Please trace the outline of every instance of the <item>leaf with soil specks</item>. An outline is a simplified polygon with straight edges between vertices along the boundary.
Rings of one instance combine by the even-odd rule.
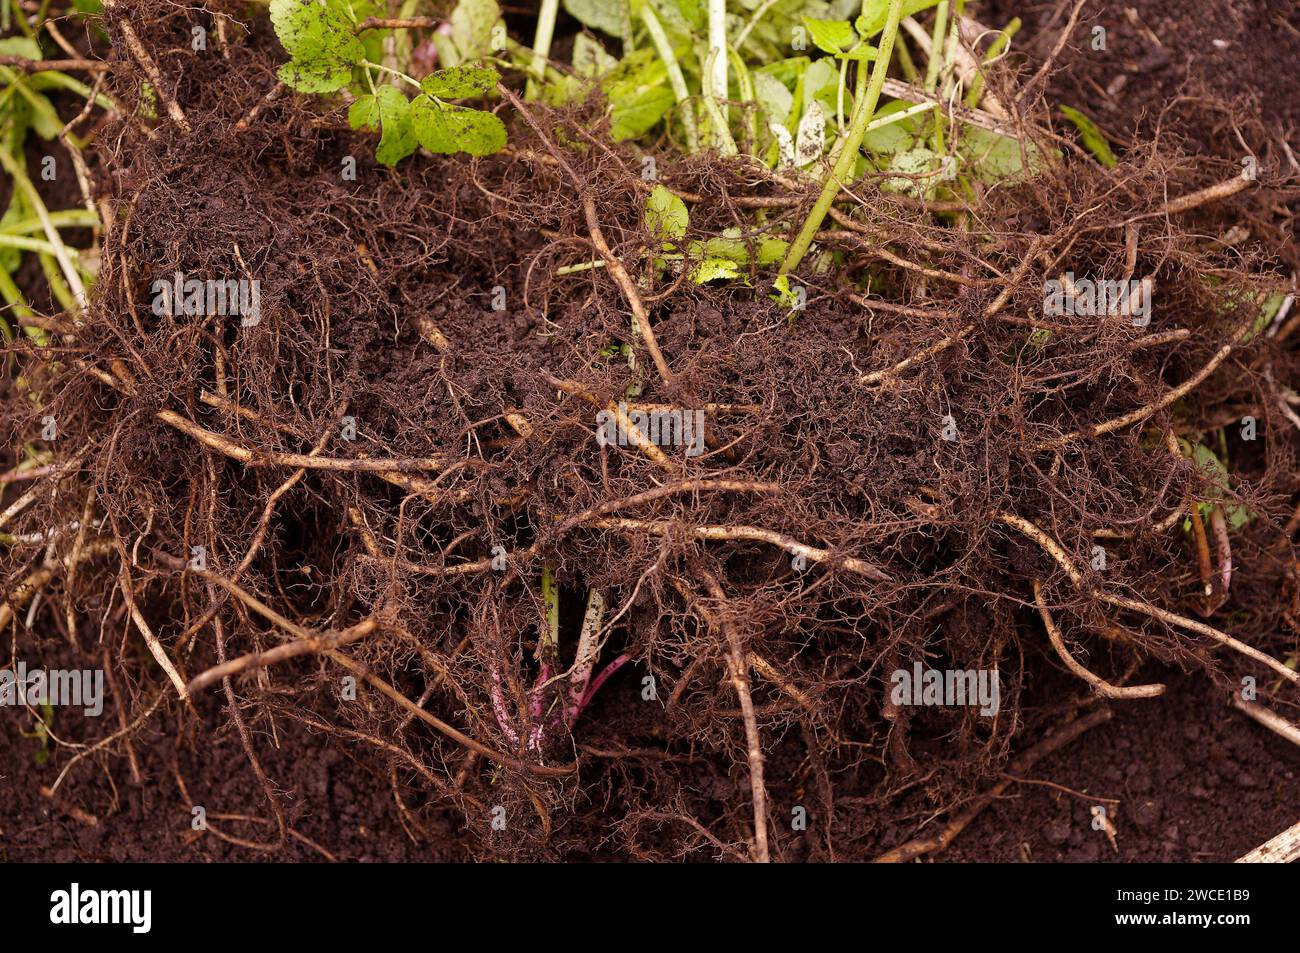
[[[652,238],[664,242],[666,247],[670,247],[669,240],[679,240],[685,236],[689,221],[689,214],[683,200],[661,185],[656,185],[647,200],[645,221]]]
[[[691,280],[697,284],[703,284],[713,280],[722,279],[734,279],[740,276],[738,265],[730,260],[719,258],[709,258],[701,261],[691,274]]]
[[[808,103],[805,113],[799,122],[794,151],[794,164],[801,167],[811,164],[820,158],[825,146],[825,114],[819,101],[813,100]]]
[[[353,31],[352,23],[336,3],[322,5],[314,0],[271,0],[270,15],[276,34],[285,50],[291,55],[291,61],[280,68],[278,76],[290,87],[303,92],[332,92],[344,87],[351,77],[352,69],[364,59],[364,47]]]
[[[500,73],[491,68],[460,66],[447,69],[439,70],[425,77],[421,82],[421,87],[426,94],[443,99],[457,99],[477,96],[493,88],[500,79]]]
[[[504,125],[499,118],[488,112],[440,103],[427,96],[420,96],[411,104],[410,117],[415,136],[421,146],[436,154],[450,154],[461,151],[476,156],[488,155],[497,152],[505,145],[507,136]]]

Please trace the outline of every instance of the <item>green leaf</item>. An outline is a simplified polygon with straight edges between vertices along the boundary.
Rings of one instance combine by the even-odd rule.
[[[1059,105],[1060,112],[1077,128],[1083,144],[1099,161],[1105,168],[1114,168],[1118,162],[1103,134],[1096,124],[1080,111],[1069,106]]]
[[[619,142],[639,137],[658,123],[675,102],[674,94],[663,86],[650,88],[614,103],[611,118],[612,123],[611,134],[614,141]]]
[[[564,0],[563,4],[565,11],[585,26],[605,33],[614,37],[622,37],[622,3],[608,0]]]
[[[863,12],[855,21],[855,28],[862,38],[867,39],[882,31],[887,19],[889,0],[866,0],[863,5]],[[940,0],[904,0],[901,16],[908,17],[937,5]]]
[[[390,86],[378,87],[375,95],[369,95],[358,98],[349,109],[348,118],[353,129],[381,130],[381,138],[376,153],[376,159],[383,164],[391,167],[414,152],[417,142],[410,116],[410,104],[400,90]]]
[[[645,218],[647,228],[652,238],[666,243],[670,240],[679,240],[685,236],[689,221],[689,213],[682,199],[661,185],[656,185],[652,190],[647,200]]]
[[[578,76],[586,78],[597,78],[609,72],[617,66],[618,60],[606,51],[599,42],[586,33],[578,33],[574,39],[574,46],[571,61],[575,72]]]
[[[337,62],[291,60],[278,68],[277,77],[291,88],[306,93],[323,93],[334,92],[349,84],[352,78],[352,66]]]
[[[799,300],[790,284],[790,279],[788,275],[780,275],[773,282],[772,286],[776,293],[768,296],[773,300],[777,302],[787,309],[792,311],[797,307]]]
[[[479,58],[493,52],[493,34],[501,18],[500,8],[495,0],[460,0],[449,19],[452,41],[459,55],[455,63],[447,61],[448,67]]]
[[[962,131],[960,151],[981,181],[992,184],[1004,180],[1017,178],[1026,172],[1032,174],[1037,172],[1042,163],[1042,153],[1032,142],[1025,141],[1025,154],[1028,158],[1028,169],[1026,169],[1019,140],[973,126],[965,126]]]
[[[38,43],[33,39],[26,37],[8,37],[0,40],[0,55],[13,56],[29,60],[42,60],[42,53]]]
[[[859,40],[851,22],[840,20],[820,20],[801,17],[802,21],[808,30],[810,37],[816,46],[825,52],[837,55],[843,54]]]
[[[24,220],[27,216],[25,206],[19,191],[15,189],[3,217],[0,217],[0,227],[11,225]],[[6,272],[12,274],[20,267],[22,256],[22,250],[14,247],[4,246],[0,248],[0,267]]]
[[[481,67],[459,66],[437,71],[425,77],[421,82],[421,87],[425,93],[443,99],[459,99],[477,96],[494,88],[501,76],[495,69]]]
[[[866,132],[861,147],[868,152],[890,155],[906,151],[912,147],[917,129],[915,117],[908,117]],[[907,102],[895,100],[878,109],[874,119],[882,119],[911,107]]]
[[[305,63],[328,63],[334,66],[345,64],[349,67],[364,59],[363,43],[353,34],[353,24],[337,4],[323,5],[316,0],[271,0],[270,15],[274,29],[282,45],[292,58]]]
[[[776,78],[768,73],[757,71],[752,74],[755,99],[766,116],[768,123],[784,124],[788,119],[793,103],[792,93]]]
[[[316,0],[272,0],[270,8],[271,20],[278,38],[292,59],[278,70],[278,76],[287,85],[302,92],[317,93],[337,91],[350,81],[353,67],[364,59],[364,46],[353,32],[353,25],[341,8],[335,4],[322,5]]]
[[[463,152],[477,156],[492,154],[500,150],[506,143],[507,135],[504,125],[499,118],[489,112],[440,103],[427,96],[420,96],[411,104],[410,117],[415,136],[420,145],[436,154],[449,154]]]
[[[691,280],[697,284],[703,284],[709,281],[720,279],[734,279],[741,275],[737,264],[731,260],[720,258],[707,258],[699,263],[691,274]]]

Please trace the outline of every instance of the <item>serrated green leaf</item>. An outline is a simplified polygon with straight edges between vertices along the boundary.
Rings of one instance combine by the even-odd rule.
[[[1118,162],[1103,134],[1093,121],[1080,111],[1069,106],[1059,105],[1060,112],[1077,128],[1083,144],[1105,168],[1114,168]]]
[[[852,24],[844,20],[824,20],[812,19],[806,16],[801,18],[809,33],[809,36],[817,47],[825,52],[837,55],[844,53],[859,40]]]
[[[499,118],[488,112],[447,104],[441,104],[426,96],[420,96],[411,104],[410,117],[415,137],[421,146],[436,154],[448,154],[463,152],[477,156],[492,154],[500,150],[506,143],[507,135],[504,125]]]
[[[353,32],[353,25],[340,6],[334,3],[322,4],[316,0],[271,0],[270,15],[275,32],[282,45],[292,58],[303,64],[327,64],[331,70],[356,65],[365,57],[363,45]]]
[[[425,77],[421,82],[421,87],[425,93],[443,99],[462,99],[480,95],[492,89],[500,79],[500,75],[495,69],[483,67],[459,66],[437,71]]]
[[[653,239],[663,242],[679,240],[685,236],[689,221],[689,213],[682,199],[661,185],[655,185],[647,200],[645,218],[647,229]]]
[[[357,98],[348,109],[348,122],[352,129],[373,131],[379,128],[380,118],[380,110],[377,95],[366,94]]]
[[[720,279],[733,279],[740,276],[739,268],[736,262],[721,258],[707,258],[699,263],[691,274],[691,280],[697,284],[703,284],[709,281]]]
[[[611,135],[615,142],[619,142],[639,137],[659,122],[676,101],[671,91],[661,86],[650,88],[630,96],[625,96],[613,103]]]
[[[415,151],[417,143],[410,118],[410,105],[404,94],[393,86],[382,86],[377,89],[376,94],[359,97],[349,109],[348,117],[351,128],[381,131],[380,142],[376,150],[376,159],[383,164],[391,167]]]

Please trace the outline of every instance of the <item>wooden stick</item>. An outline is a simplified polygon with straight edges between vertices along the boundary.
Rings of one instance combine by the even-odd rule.
[[[1300,728],[1291,722],[1267,708],[1256,703],[1244,700],[1239,695],[1234,693],[1232,697],[1232,703],[1237,709],[1294,744],[1300,745]]]
[[[1234,863],[1289,863],[1300,859],[1300,824],[1299,822],[1263,844],[1237,859]]]

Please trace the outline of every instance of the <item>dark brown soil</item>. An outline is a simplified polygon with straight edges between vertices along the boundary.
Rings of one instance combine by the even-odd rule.
[[[909,254],[964,280],[920,290],[916,274],[874,261],[866,244],[844,246],[841,263],[874,272],[873,292],[925,316],[859,306],[845,269],[801,274],[809,305],[792,324],[756,286],[683,287],[645,267],[638,158],[601,143],[597,106],[511,125],[511,151],[479,162],[423,157],[384,171],[341,118],[300,97],[280,97],[241,133],[232,126],[265,98],[279,54],[264,22],[232,46],[232,64],[187,55],[185,21],[171,5],[144,3],[140,29],[195,129],[149,139],[129,122],[103,138],[101,193],[121,213],[107,242],[93,316],[58,366],[15,348],[50,394],[66,440],[90,448],[74,502],[45,495],[13,526],[26,532],[77,517],[90,487],[119,549],[50,597],[32,630],[14,624],[20,657],[76,667],[103,661],[120,679],[101,720],[56,722],[61,741],[88,744],[141,717],[131,740],[72,765],[54,800],[43,794],[78,753],[62,745],[40,766],[25,712],[0,717],[0,859],[737,859],[754,825],[744,722],[726,663],[733,638],[767,661],[751,678],[765,760],[773,857],[785,860],[863,860],[927,834],[1002,777],[1012,757],[1094,703],[1048,648],[1031,591],[1042,580],[1060,623],[1102,677],[1170,686],[1162,698],[1108,702],[1115,717],[1037,764],[1016,783],[936,860],[1229,860],[1297,820],[1299,753],[1225,705],[1230,690],[1259,668],[1198,638],[1082,596],[1040,547],[997,521],[1007,511],[1040,521],[1083,564],[1098,527],[1140,527],[1090,581],[1201,618],[1195,555],[1184,534],[1149,532],[1150,514],[1211,493],[1205,475],[1131,433],[1080,441],[1055,462],[1028,445],[1129,412],[1205,365],[1242,318],[1222,304],[1286,275],[1297,198],[1272,135],[1293,135],[1294,105],[1240,102],[1237,113],[1162,105],[1223,75],[1248,94],[1291,40],[1252,44],[1278,5],[1231,5],[1232,73],[1199,48],[1219,27],[1137,4],[1169,52],[1159,67],[1123,27],[1110,30],[1110,60],[1068,52],[1046,98],[1085,106],[1114,136],[1122,167],[1110,174],[1082,161],[980,197],[990,240],[976,243],[868,183],[868,222]],[[1294,381],[1296,355],[1259,339],[1155,423],[1192,436],[1257,412],[1272,428],[1260,444],[1231,443],[1236,492],[1258,516],[1236,539],[1233,590],[1206,620],[1279,659],[1297,652],[1295,554],[1285,525],[1300,487],[1297,435],[1267,407],[1264,370]],[[1234,176],[1242,149],[1227,116],[1262,160],[1260,187],[1173,225],[1146,228],[1137,266],[1159,277],[1170,325],[1198,330],[1177,348],[1130,349],[1126,329],[1065,323],[1037,350],[1016,318],[1041,307],[1042,268],[1008,279],[1040,238],[1090,269],[1123,266],[1125,218],[1159,215],[1164,200]],[[641,352],[646,402],[756,405],[757,410],[710,420],[709,453],[668,476],[635,450],[593,451],[591,393],[604,405],[628,385],[626,364],[605,349],[628,338],[628,303],[606,269],[558,279],[552,271],[593,254],[580,197],[590,195],[613,248],[651,293],[655,334],[674,371],[668,383]],[[587,588],[607,590],[620,616],[601,658],[630,657],[575,722],[528,751],[543,557],[562,580],[561,632],[576,632]],[[114,590],[122,576],[186,678],[285,638],[253,596],[312,631],[337,631],[373,615],[382,633],[346,647],[361,683],[355,700],[341,696],[342,662],[311,654],[205,688],[191,709],[178,703]],[[811,198],[707,157],[673,168],[671,185],[693,195],[690,238],[712,236],[738,221],[734,197],[776,199],[769,221],[798,223]],[[262,278],[263,325],[247,331],[147,312],[149,280],[172,273],[239,275],[252,269]],[[1003,711],[992,722],[961,710],[890,710],[883,672],[915,660],[1003,672]],[[272,452],[307,454],[320,444],[326,456],[454,459],[430,489],[357,472],[264,466]],[[700,544],[684,525],[760,526],[832,551],[825,564],[795,574],[788,553],[760,541]],[[877,394],[855,382],[862,371],[887,367],[971,320],[977,333]],[[448,732],[393,706],[368,674],[489,750],[472,758]],[[689,476],[745,481],[741,492],[697,489],[638,501],[646,489]],[[29,441],[40,414],[7,392],[5,447]],[[1031,50],[1052,47],[1058,6],[1019,12]],[[585,512],[604,505],[610,516],[673,522],[667,535],[596,524]],[[440,569],[488,559],[499,544],[516,558],[505,574]],[[39,565],[40,548],[3,557],[9,589]],[[1133,105],[1112,116],[1099,92],[1119,70]],[[1243,221],[1252,239],[1232,253],[1202,238]],[[134,103],[140,71],[117,60],[113,94]],[[235,591],[183,568],[196,544]],[[248,461],[195,439],[195,425],[254,452]],[[1095,803],[1115,809],[1116,846],[1092,826]],[[961,443],[938,445],[933,433],[948,413],[960,419]],[[358,419],[359,445],[330,440],[344,412]],[[1003,284],[1013,303],[997,321],[980,317]],[[890,579],[863,578],[841,556],[885,567]],[[191,830],[193,807],[206,808],[210,831]],[[76,632],[63,632],[65,600],[78,609]],[[1011,14],[1003,2],[985,5],[991,25]],[[242,417],[211,398],[217,390],[240,404]],[[493,711],[495,684],[511,717]],[[357,181],[338,175],[355,155]],[[504,417],[525,415],[527,437]]]

